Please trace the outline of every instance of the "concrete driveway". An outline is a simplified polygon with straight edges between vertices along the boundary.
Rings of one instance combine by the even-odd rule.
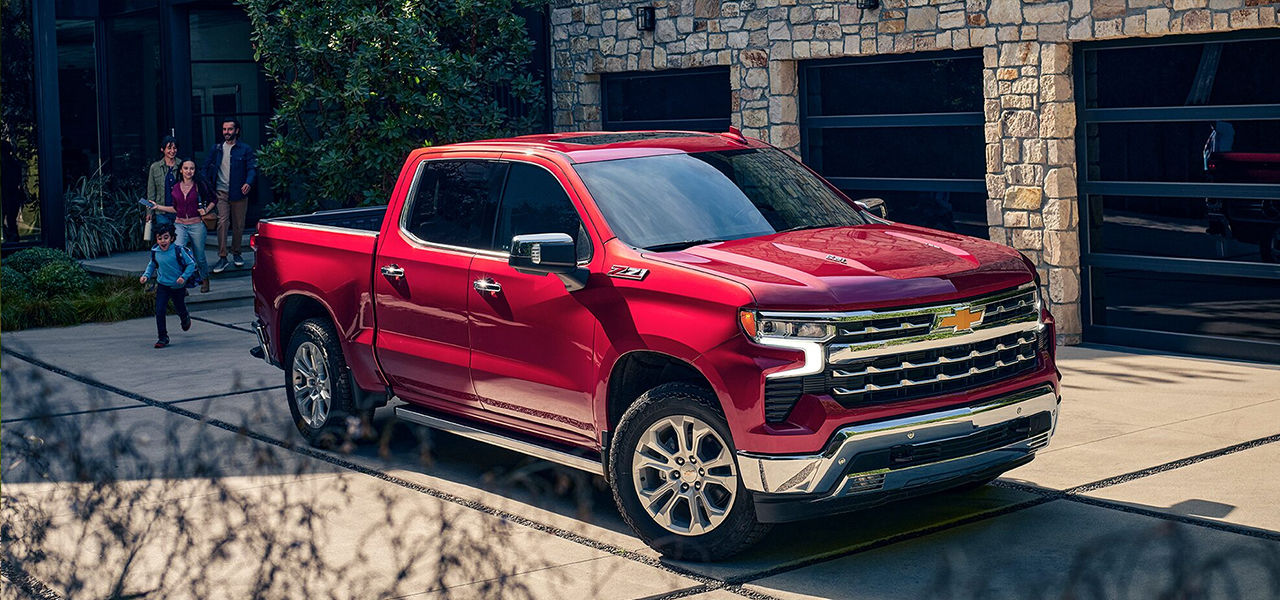
[[[289,418],[280,371],[249,357],[251,308],[197,311],[191,332],[171,332],[172,347],[154,351],[150,319],[3,334],[3,548],[0,597],[316,597],[691,598],[1154,597],[1280,598],[1280,367],[1091,347],[1060,348],[1064,401],[1057,435],[1036,460],[983,489],[925,498],[886,508],[776,527],[758,547],[726,563],[704,564],[665,561],[639,541],[620,520],[603,480],[453,436],[393,422],[388,410],[379,411],[375,442],[322,452],[302,444]]]

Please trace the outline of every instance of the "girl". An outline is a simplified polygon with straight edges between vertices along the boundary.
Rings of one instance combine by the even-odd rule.
[[[176,245],[189,247],[203,278],[201,293],[210,292],[209,269],[205,253],[205,243],[207,232],[201,218],[208,212],[215,209],[213,199],[206,185],[195,177],[195,163],[189,159],[181,163],[178,181],[174,184],[170,193],[170,206],[154,206],[156,212],[172,214],[175,218]]]

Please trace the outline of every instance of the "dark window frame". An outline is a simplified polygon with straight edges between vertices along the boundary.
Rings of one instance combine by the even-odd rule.
[[[608,84],[610,79],[657,79],[682,76],[713,75],[723,76],[728,85],[731,70],[725,65],[699,68],[681,69],[671,69],[659,71],[633,71],[601,74],[600,85],[601,129],[607,131],[644,130],[686,130],[716,132],[726,132],[731,124],[731,110],[722,118],[632,120],[624,119],[611,119],[609,113],[609,99]]]
[[[501,222],[503,209],[507,204],[507,195],[511,178],[516,169],[514,165],[524,165],[532,168],[539,169],[549,175],[560,189],[573,212],[577,216],[579,227],[579,233],[574,236],[576,242],[582,242],[581,236],[586,236],[586,255],[583,255],[584,248],[578,248],[578,264],[588,264],[595,255],[594,243],[584,215],[575,202],[569,192],[555,172],[543,165],[534,162],[515,160],[500,160],[508,165],[502,188],[494,215],[493,231],[490,242],[491,250],[506,255],[510,251],[500,249],[498,235]],[[537,233],[549,233],[547,232],[533,232]]]
[[[418,245],[431,248],[438,248],[494,256],[507,257],[509,252],[496,249],[496,238],[500,212],[506,197],[506,193],[511,174],[511,165],[522,164],[541,169],[553,177],[564,192],[580,222],[581,231],[585,233],[590,249],[589,256],[584,260],[580,258],[579,264],[588,263],[595,255],[595,248],[591,230],[583,212],[574,201],[569,189],[564,186],[554,172],[545,166],[534,162],[506,159],[502,159],[497,155],[490,157],[456,157],[447,155],[423,158],[415,168],[412,184],[406,194],[407,201],[402,205],[397,225],[401,233]],[[416,202],[418,189],[428,164],[442,161],[461,161],[482,162],[500,164],[506,167],[496,194],[497,199],[493,207],[492,222],[488,224],[489,235],[487,247],[462,246],[423,239],[415,234],[409,227],[413,206]]]
[[[490,157],[457,157],[445,155],[423,158],[416,167],[413,182],[406,196],[406,200],[401,208],[398,224],[401,233],[420,246],[483,254],[507,256],[492,249],[493,234],[496,226],[497,209],[505,192],[508,171],[504,171],[500,185],[496,191],[496,199],[493,206],[492,222],[488,224],[488,248],[456,245],[422,238],[410,228],[413,210],[418,200],[418,190],[425,172],[431,163],[448,162],[475,162],[507,165],[510,161],[500,161],[497,155]]]
[[[1090,86],[1086,66],[1089,54],[1119,48],[1237,42],[1255,40],[1280,40],[1275,31],[1256,30],[1217,35],[1188,35],[1159,38],[1136,38],[1079,44],[1073,49],[1074,77],[1077,114],[1076,138],[1081,281],[1080,285],[1081,319],[1084,338],[1088,341],[1254,360],[1273,361],[1280,355],[1280,344],[1254,340],[1095,324],[1092,285],[1093,269],[1116,268],[1194,275],[1207,275],[1271,280],[1280,279],[1280,267],[1263,263],[1236,263],[1206,259],[1150,256],[1094,252],[1088,219],[1091,196],[1120,196],[1186,198],[1205,198],[1212,197],[1245,199],[1276,198],[1280,187],[1272,184],[1125,181],[1092,180],[1089,176],[1089,125],[1097,123],[1117,123],[1172,122],[1194,120],[1280,120],[1280,104],[1089,108]]]
[[[816,85],[815,70],[826,68],[882,64],[898,64],[935,61],[941,59],[982,59],[981,49],[956,51],[923,52],[897,56],[883,55],[866,57],[810,60],[799,64],[798,82],[799,96],[798,101],[801,155],[806,165],[821,165],[822,150],[814,141],[814,132],[831,129],[881,128],[886,127],[920,128],[944,126],[970,126],[982,128],[986,123],[983,111],[848,115],[812,114],[811,100],[821,92],[812,88]],[[907,178],[822,176],[839,189],[893,192],[947,192],[987,194],[985,171],[972,178]]]

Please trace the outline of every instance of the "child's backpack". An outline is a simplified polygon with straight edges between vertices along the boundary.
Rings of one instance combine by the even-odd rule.
[[[187,255],[189,251],[186,247],[175,243],[173,246],[177,249],[176,256],[179,268],[185,271],[187,263]],[[185,282],[184,287],[190,289],[202,284],[203,278],[199,268],[193,270],[193,275]],[[158,275],[159,269],[155,254],[155,250],[151,249],[151,262],[155,266],[154,270]],[[194,261],[194,256],[190,259]]]

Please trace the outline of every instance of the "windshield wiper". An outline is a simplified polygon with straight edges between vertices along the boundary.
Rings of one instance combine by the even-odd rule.
[[[694,246],[725,241],[722,239],[701,239],[699,240],[690,240],[658,244],[645,247],[642,249],[650,251],[666,251],[682,249]]]
[[[778,231],[777,233],[784,233],[802,230],[837,227],[841,227],[845,225],[837,224],[826,223],[822,224],[802,225]]]

